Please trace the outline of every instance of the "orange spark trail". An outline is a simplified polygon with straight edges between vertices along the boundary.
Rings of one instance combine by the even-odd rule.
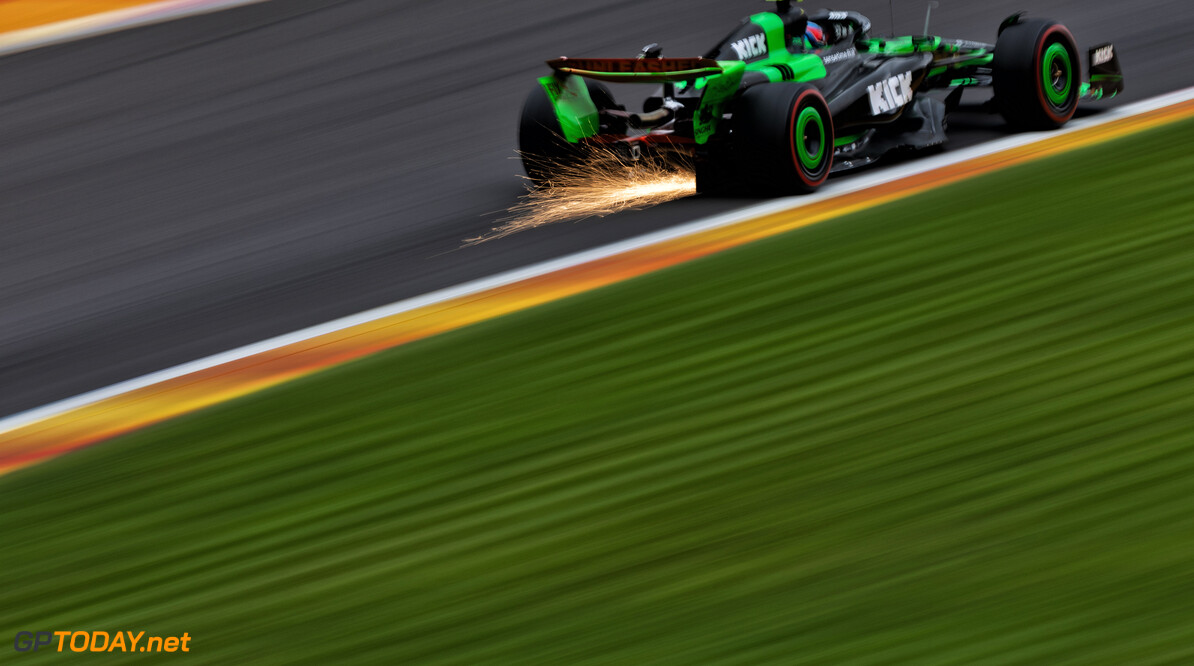
[[[592,146],[580,161],[556,164],[551,179],[539,187],[532,189],[507,211],[510,215],[499,220],[499,224],[481,236],[464,240],[466,245],[474,245],[552,223],[601,217],[622,211],[649,207],[696,194],[695,172],[690,162],[646,160],[638,162],[627,162],[611,149]]]

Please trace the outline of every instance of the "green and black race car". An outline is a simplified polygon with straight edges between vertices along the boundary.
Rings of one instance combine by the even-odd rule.
[[[554,73],[540,78],[523,107],[518,140],[527,174],[538,184],[548,183],[561,168],[577,162],[586,147],[611,147],[629,159],[669,152],[683,153],[695,162],[698,191],[741,187],[780,193],[810,192],[823,184],[830,173],[870,164],[896,149],[924,149],[946,141],[946,116],[958,106],[965,88],[993,86],[990,108],[1020,129],[1053,129],[1070,121],[1080,100],[1111,97],[1123,91],[1123,78],[1114,46],[1105,43],[1089,50],[1086,80],[1075,38],[1062,24],[1015,14],[1001,23],[996,44],[931,36],[871,37],[871,22],[859,13],[844,11],[803,12],[780,0],[773,11],[751,15],[702,58],[664,58],[658,45],[649,45],[635,58],[560,58],[547,62]],[[638,112],[627,112],[601,82],[655,83],[660,86]]]

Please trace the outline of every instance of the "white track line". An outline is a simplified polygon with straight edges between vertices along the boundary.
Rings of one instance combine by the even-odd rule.
[[[1194,99],[1194,87],[1114,109],[1095,117],[1078,120],[1055,132],[1020,134],[949,153],[942,154],[878,172],[833,180],[813,195],[777,199],[596,248],[469,282],[369,310],[126,381],[0,419],[0,434],[91,404],[129,392],[299,342],[422,307],[482,292],[663,242],[770,214],[793,210],[826,199],[866,189],[914,175],[1130,117]]]
[[[0,56],[6,55],[79,40],[120,31],[263,2],[269,0],[167,0],[162,2],[151,3],[0,34]]]

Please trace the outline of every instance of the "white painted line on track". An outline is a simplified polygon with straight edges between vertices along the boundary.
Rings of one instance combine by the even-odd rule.
[[[8,432],[100,401],[293,344],[419,308],[483,292],[554,272],[571,268],[645,247],[771,214],[790,211],[830,198],[859,191],[926,172],[1113,122],[1194,99],[1194,87],[1110,110],[1097,116],[1073,121],[1059,131],[1020,134],[880,171],[832,180],[814,194],[773,200],[614,243],[414,297],[259,342],[119,383],[0,419],[0,433]]]
[[[0,34],[0,56],[12,54],[116,32],[264,2],[269,0],[165,0],[165,1],[130,7]]]

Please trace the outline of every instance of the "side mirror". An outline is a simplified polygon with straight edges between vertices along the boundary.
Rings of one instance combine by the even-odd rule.
[[[662,47],[657,43],[652,43],[643,47],[638,58],[641,59],[651,59],[660,58],[662,55]]]
[[[1008,17],[1001,23],[997,34],[1000,35],[1008,28],[1021,23],[1027,12],[1021,11]]]

